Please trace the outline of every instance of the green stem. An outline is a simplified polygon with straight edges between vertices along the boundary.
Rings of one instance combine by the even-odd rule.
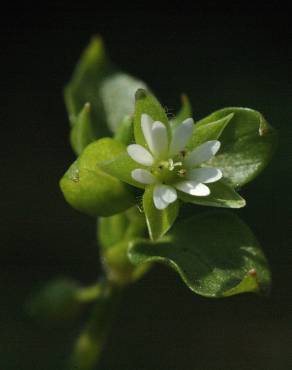
[[[83,303],[89,303],[95,301],[103,294],[105,294],[105,288],[104,284],[99,282],[93,285],[87,287],[81,288],[76,292],[75,298],[76,298],[78,302]]]
[[[71,365],[70,369],[87,370],[92,370],[98,362],[109,333],[115,315],[120,301],[122,291],[120,287],[112,286],[109,282],[105,282],[103,288],[104,290],[102,295],[94,307],[92,311],[90,319],[82,332],[76,342],[71,360]],[[90,296],[89,291],[88,289],[88,296]]]

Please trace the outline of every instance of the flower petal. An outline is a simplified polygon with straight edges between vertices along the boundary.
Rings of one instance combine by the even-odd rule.
[[[176,201],[177,197],[177,193],[175,188],[171,186],[167,185],[160,185],[159,187],[159,191],[160,195],[163,200],[164,201],[168,203],[172,203]]]
[[[172,140],[170,145],[170,149],[169,151],[170,155],[174,155],[178,153],[184,149],[190,139],[192,135],[194,124],[194,122],[192,118],[188,118],[181,123],[181,125],[176,128],[173,134]]]
[[[134,161],[138,163],[146,166],[150,166],[152,165],[154,161],[153,157],[145,148],[138,144],[132,144],[127,147],[127,151],[129,155]]]
[[[162,197],[163,190],[162,192],[161,189],[162,185],[158,185],[154,187],[153,194],[153,198],[154,204],[157,209],[162,210],[166,208],[169,204],[169,203],[165,201]]]
[[[195,181],[199,183],[212,183],[217,181],[221,179],[223,175],[220,169],[208,167],[204,168],[200,168],[192,169],[192,170],[188,172],[188,178],[193,181]]]
[[[184,181],[180,182],[173,185],[179,190],[182,191],[191,195],[198,196],[206,196],[210,194],[210,189],[205,185],[201,183],[199,183],[195,181]]]
[[[154,120],[147,114],[143,113],[141,116],[141,126],[144,137],[147,144],[150,150],[152,151],[153,146],[152,135],[152,126],[154,122]]]
[[[153,154],[159,158],[163,158],[167,153],[168,149],[168,139],[166,126],[161,122],[159,121],[155,121],[152,126],[152,132],[151,130],[152,138],[152,146],[151,150]]]
[[[148,170],[142,169],[136,169],[131,172],[131,174],[132,178],[136,181],[145,184],[151,184],[155,183],[156,179]]]
[[[185,160],[186,165],[190,167],[194,167],[202,163],[207,161],[213,157],[218,151],[221,145],[219,141],[217,140],[211,140],[213,141],[208,141],[203,144],[199,146],[190,153]]]

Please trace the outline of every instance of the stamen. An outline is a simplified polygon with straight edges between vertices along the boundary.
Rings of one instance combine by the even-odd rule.
[[[187,173],[186,169],[183,168],[178,171],[178,175],[181,177],[184,177],[186,174]]]
[[[173,159],[169,159],[168,161],[169,165],[169,169],[171,172],[174,168],[174,164]]]

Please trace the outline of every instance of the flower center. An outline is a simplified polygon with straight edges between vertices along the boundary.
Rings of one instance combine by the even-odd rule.
[[[180,180],[186,176],[187,170],[184,168],[183,163],[180,159],[181,158],[175,158],[175,160],[171,158],[167,160],[158,161],[152,168],[151,171],[154,176],[162,183],[167,184],[171,184]]]

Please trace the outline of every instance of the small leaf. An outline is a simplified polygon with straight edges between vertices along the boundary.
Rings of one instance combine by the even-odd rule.
[[[220,137],[221,148],[218,154],[210,161],[210,165],[219,168],[223,171],[225,177],[232,186],[237,187],[242,186],[251,181],[263,170],[270,160],[275,149],[277,141],[277,136],[275,130],[271,127],[260,113],[254,110],[246,108],[226,108],[215,112],[198,122],[197,127],[203,126],[209,123],[227,116],[233,112],[234,116]]]
[[[227,208],[240,208],[245,206],[246,204],[245,200],[230,186],[223,180],[220,180],[214,183],[207,184],[211,191],[210,195],[201,197],[197,196],[193,196],[179,191],[179,198],[184,201],[190,203],[197,204],[205,206],[222,207]]]
[[[258,243],[250,229],[237,217],[230,213],[217,211],[194,216],[188,219],[178,222],[165,237],[161,242],[156,243],[145,240],[134,241],[129,251],[129,257],[133,263],[139,264],[146,262],[162,262],[175,269],[189,288],[196,293],[208,297],[221,297],[246,292],[257,292],[266,293],[270,285],[270,274],[266,259]]]
[[[145,213],[146,221],[150,237],[152,240],[156,240],[163,236],[172,226],[178,214],[179,208],[179,202],[177,201],[169,205],[166,209],[162,210],[158,210],[155,206],[153,200],[153,186],[147,186],[144,193],[143,198],[143,208]]]
[[[119,153],[124,150],[124,146],[120,143],[110,138],[103,138],[87,146],[77,161],[75,161],[60,181],[60,186],[65,198],[70,205],[80,211],[92,216],[109,216],[122,211],[134,205],[136,201],[131,189],[125,184],[116,178],[106,173],[99,168],[99,163],[110,160],[112,156],[116,156]]]
[[[94,133],[96,137],[105,135],[109,132],[106,126],[106,120],[102,102],[99,96],[99,89],[101,84],[105,77],[112,73],[113,69],[107,57],[102,39],[99,37],[94,37],[83,53],[75,69],[71,81],[64,89],[65,100],[71,124],[74,125],[76,117],[82,109],[85,103],[89,102],[91,105],[91,117],[94,124]]]
[[[77,155],[81,154],[81,153],[86,146],[95,140],[95,136],[91,125],[90,110],[90,104],[86,103],[81,111],[76,118],[74,125],[71,130],[70,137],[71,144],[74,151]]]
[[[204,125],[200,125],[196,124],[193,133],[190,143],[188,144],[188,148],[192,149],[206,142],[206,141],[215,140],[219,139],[223,131],[228,124],[232,118],[234,114],[232,113],[214,122],[210,122],[210,123]]]
[[[115,139],[116,140],[122,143],[127,146],[128,145],[132,143],[134,143],[134,134],[133,117],[131,116],[125,116],[121,123],[118,127],[114,137]]]
[[[127,115],[133,114],[135,99],[134,100],[135,91],[139,88],[147,88],[145,83],[127,74],[117,70],[108,59],[102,39],[99,37],[94,37],[89,44],[83,53],[76,67],[71,80],[65,88],[64,92],[66,105],[68,111],[70,122],[73,127],[76,123],[76,118],[82,109],[85,103],[90,103],[91,107],[90,114],[90,118],[92,125],[92,130],[95,139],[109,135],[110,132],[115,132],[123,119]]]
[[[146,114],[150,116],[154,121],[159,121],[165,124],[170,138],[171,133],[170,132],[170,128],[165,110],[163,108],[155,97],[144,89],[138,89],[135,95],[136,102],[135,103],[134,128],[134,132],[135,138],[136,143],[145,146],[146,148],[148,147],[143,134],[141,126],[141,118],[142,114]]]
[[[170,123],[172,131],[180,125],[185,119],[193,117],[192,116],[192,108],[188,97],[186,97],[188,96],[184,94],[181,96],[182,106],[180,110],[174,118],[170,120]]]

